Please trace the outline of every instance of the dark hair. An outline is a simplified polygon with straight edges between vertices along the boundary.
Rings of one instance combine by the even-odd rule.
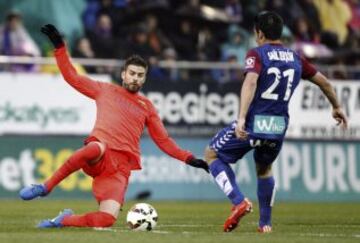
[[[277,13],[269,11],[263,11],[258,14],[254,19],[255,29],[258,32],[260,29],[264,34],[266,39],[272,40],[276,40],[281,38],[283,26],[283,21],[282,19]]]
[[[21,20],[22,18],[21,14],[19,12],[15,11],[10,11],[12,12],[7,13],[6,17],[6,21],[9,22],[13,20],[13,19],[17,19]]]
[[[148,69],[148,65],[146,61],[141,57],[138,55],[132,55],[128,57],[125,61],[124,67],[123,70],[126,70],[129,65],[132,65],[144,67],[146,71]]]

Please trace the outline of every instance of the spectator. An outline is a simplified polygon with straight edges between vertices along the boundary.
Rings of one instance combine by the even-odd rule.
[[[238,0],[226,0],[225,7],[225,11],[230,19],[231,22],[234,23],[238,23],[242,22],[243,18],[242,13],[242,7]]]
[[[186,3],[179,7],[177,12],[182,15],[189,16],[198,16],[198,15],[200,11],[200,0],[188,0]]]
[[[289,26],[293,26],[294,22],[294,20],[302,14],[300,6],[298,5],[296,1],[292,0],[268,0],[266,4],[266,10],[268,10],[273,11],[277,13],[283,18],[285,25]]]
[[[357,53],[353,54],[355,55],[348,57],[354,61],[350,64],[353,65],[355,67],[356,67],[352,72],[350,78],[357,81],[360,81],[360,62],[359,53]]]
[[[303,18],[304,17],[307,21],[307,22],[312,24],[309,26],[311,27],[313,32],[315,32],[320,35],[322,28],[320,20],[318,11],[314,3],[314,0],[299,0],[298,2],[301,7],[304,14]]]
[[[90,41],[91,45],[94,49],[95,57],[100,58],[114,58],[117,56],[116,53],[117,48],[116,47],[116,42],[115,38],[113,34],[113,24],[109,15],[103,13],[98,16],[95,28],[87,32],[87,35]]]
[[[177,59],[177,54],[174,48],[168,48],[163,51],[163,61],[170,65],[175,63]],[[179,79],[180,73],[181,71],[176,67],[170,67],[163,70],[167,78],[172,81],[176,81]]]
[[[221,52],[222,60],[229,60],[230,57],[235,57],[238,63],[242,63],[246,59],[245,58],[249,43],[249,35],[245,30],[241,28],[236,25],[231,25],[228,30],[228,42],[225,43],[221,45]]]
[[[346,47],[350,49],[353,54],[355,49],[357,54],[359,54],[360,50],[360,0],[347,0],[347,2],[350,8],[352,13],[352,17],[350,21],[348,26],[350,31],[348,40],[346,44]],[[355,59],[360,59],[359,55],[355,55]]]
[[[360,0],[348,0],[346,1],[350,9],[352,14],[351,14],[352,16],[349,22],[349,26],[352,31],[357,33],[360,34]]]
[[[88,0],[86,8],[82,16],[83,21],[85,29],[88,31],[94,29],[96,25],[97,20],[97,16],[101,14],[105,14],[109,16],[111,19],[112,23],[114,23],[114,26],[119,26],[125,14],[125,7],[127,6],[128,2],[127,0]]]
[[[85,37],[80,37],[76,42],[75,47],[73,51],[73,55],[72,56],[76,58],[95,58],[95,54],[91,46],[89,39]],[[84,66],[85,70],[89,73],[96,73],[96,67],[92,66]]]
[[[147,80],[154,81],[163,80],[167,80],[166,74],[164,73],[163,69],[159,67],[159,61],[157,58],[153,57],[152,57],[146,61],[150,64],[149,65],[147,76]]]
[[[196,49],[197,43],[197,35],[195,30],[193,26],[189,20],[188,19],[184,19],[180,21],[180,27],[178,31],[174,32],[172,32],[170,37],[179,56],[178,59],[181,60],[190,60],[195,61],[197,58],[197,53]]]
[[[294,30],[295,38],[297,42],[302,42],[319,43],[320,41],[320,34],[314,31],[310,26],[306,18],[304,17],[300,17],[296,19],[294,25]]]
[[[149,39],[149,35],[148,30],[144,24],[140,24],[134,28],[130,40],[128,40],[127,48],[126,48],[128,53],[126,54],[129,55],[130,53],[134,53],[141,56],[147,60],[148,60],[152,57],[156,57],[156,51],[150,46]],[[152,61],[156,62],[153,58]]]
[[[239,68],[232,68],[228,69],[214,69],[210,72],[212,72],[212,78],[221,84],[232,81],[239,81],[243,80],[243,73],[241,69]],[[231,65],[238,64],[240,63],[235,55],[229,55],[225,61]]]
[[[281,40],[284,45],[285,46],[290,48],[290,47],[294,42],[294,37],[291,31],[288,27],[284,25],[283,28],[282,37],[281,35]]]
[[[159,67],[158,62],[158,61],[155,62],[152,58],[148,61],[153,63],[150,67],[148,74],[149,79],[154,80],[161,80],[178,81],[180,77],[181,71],[179,68],[175,67],[175,63],[177,58],[177,54],[174,48],[165,48],[162,54],[162,62],[166,64],[168,66],[166,67]]]
[[[334,79],[344,80],[349,78],[348,71],[347,73],[346,65],[342,59],[343,58],[339,58],[335,60],[335,63],[336,67],[334,71],[333,69],[333,73],[332,75]]]
[[[198,39],[198,59],[201,61],[215,61],[219,60],[220,55],[220,51],[219,48],[220,44],[211,29],[207,27],[203,27],[199,32]]]
[[[158,24],[158,19],[155,15],[151,14],[150,14],[146,16],[145,23],[148,34],[149,44],[156,54],[156,55],[161,56],[163,50],[167,48],[171,48],[173,46],[169,39],[166,36],[159,27]]]
[[[348,34],[348,30],[347,25],[351,19],[351,12],[349,6],[342,0],[314,0],[314,3],[318,10],[323,31],[334,33],[337,37],[338,42],[341,46],[344,44],[347,38]],[[327,38],[330,39],[331,34],[327,34]]]
[[[0,55],[17,56],[40,56],[40,51],[38,47],[29,34],[23,25],[21,14],[17,12],[11,12],[7,14],[4,24],[0,26]],[[31,71],[37,68],[33,65],[25,65],[15,64],[17,65],[12,65],[8,68],[12,71]]]
[[[76,42],[75,48],[74,48],[72,56],[78,58],[95,58],[95,54],[91,46],[89,39],[85,37],[80,37]]]
[[[300,17],[295,20],[295,25],[294,29],[295,35],[295,41],[291,47],[294,50],[308,58],[318,58],[331,57],[333,54],[331,50],[324,45],[320,43],[320,34],[311,29],[310,25],[305,17]]]

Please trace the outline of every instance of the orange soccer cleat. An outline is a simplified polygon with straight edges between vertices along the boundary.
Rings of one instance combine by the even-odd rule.
[[[237,226],[241,218],[252,211],[252,204],[250,200],[246,198],[241,202],[241,203],[235,206],[233,206],[231,215],[229,216],[225,222],[224,227],[224,232],[229,232],[235,229]]]

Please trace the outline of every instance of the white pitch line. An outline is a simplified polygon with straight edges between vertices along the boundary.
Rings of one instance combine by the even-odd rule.
[[[203,224],[196,224],[198,225],[191,224],[193,225],[187,224],[162,224],[157,226],[158,227],[185,227],[185,228],[189,227],[193,227],[197,228],[196,227],[200,228],[207,227],[217,227],[222,225],[218,224],[220,225],[210,224],[205,225]]]
[[[168,234],[173,232],[165,231],[157,230],[153,230],[150,232],[162,234]]]
[[[117,230],[113,228],[109,228],[99,227],[94,227],[92,228],[96,231],[102,231],[113,232],[117,232]]]
[[[346,238],[360,238],[360,234],[341,234],[321,233],[298,233],[300,234],[295,233],[289,234],[304,237],[309,237],[330,238],[337,237]],[[180,233],[186,235],[195,235],[205,233],[205,232],[192,232],[187,231],[177,232],[173,232],[161,230],[151,230],[153,231],[149,231],[149,233],[162,234],[176,234]],[[120,227],[105,228],[97,227],[92,228],[97,231],[112,232],[124,232],[126,233],[131,232],[133,231],[129,229],[127,230]],[[224,233],[220,231],[218,232],[206,232],[206,233],[206,234],[217,235],[222,234]],[[240,234],[245,235],[251,235],[258,234],[255,232],[243,232]],[[192,225],[192,227],[197,226],[199,225]],[[179,225],[177,226],[181,226],[183,225]]]
[[[331,238],[336,237],[347,238],[360,238],[360,234],[343,234],[321,233],[291,233],[289,234],[294,235],[302,237],[308,237]],[[224,233],[220,231],[218,232],[201,232],[197,231],[193,232],[190,231],[174,232],[162,230],[153,230],[148,233],[165,234],[176,234],[180,233],[186,235],[196,235],[206,233],[206,234],[217,235],[222,234]],[[212,227],[219,227],[222,225],[209,224],[205,225],[191,224],[192,225],[186,224],[162,224],[155,227],[158,229],[169,227],[197,228]],[[127,229],[123,227],[116,227],[108,228],[94,227],[96,228],[92,228],[97,231],[112,232],[123,232],[127,233],[129,232],[133,232],[133,230]],[[258,234],[255,232],[243,232],[240,234],[245,235],[251,235]],[[326,226],[328,225],[324,225],[322,226]],[[336,225],[331,225],[334,226]]]
[[[310,227],[314,226],[319,227],[331,227],[340,228],[338,227],[347,228],[359,228],[360,230],[360,226],[359,225],[351,224],[353,225],[348,224],[350,225],[338,224],[311,224],[313,225],[305,224],[297,224],[293,226],[300,227]],[[287,226],[289,226],[288,224]]]
[[[323,233],[301,233],[298,235],[302,236],[321,237],[325,237],[330,238],[335,237],[352,238],[360,238],[360,235],[356,234],[339,234]]]
[[[105,228],[101,227],[93,227],[93,230],[97,231],[114,232],[131,232],[134,230],[127,229],[129,230],[123,229],[120,227]],[[164,234],[168,234],[173,232],[158,230],[151,230],[153,231],[149,231],[153,233]],[[143,231],[146,232],[148,231]]]

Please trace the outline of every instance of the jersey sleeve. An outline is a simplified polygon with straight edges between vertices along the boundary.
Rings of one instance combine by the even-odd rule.
[[[261,68],[262,68],[261,61],[259,54],[253,49],[252,49],[248,51],[245,60],[245,66],[244,64],[245,73],[252,72],[256,72],[254,73],[260,74]]]
[[[151,106],[151,110],[148,118],[146,122],[149,134],[152,139],[161,150],[170,156],[184,162],[189,158],[192,157],[192,153],[189,151],[181,149],[169,135],[155,109],[152,104]]]
[[[101,83],[93,80],[85,76],[77,74],[77,72],[70,61],[70,58],[68,54],[65,46],[55,49],[55,55],[56,61],[61,73],[66,81],[79,92],[89,97],[90,98],[95,99],[100,92],[101,88]]]
[[[302,72],[301,77],[304,79],[309,79],[313,77],[317,72],[317,69],[308,61],[303,57],[301,57],[302,68]]]

